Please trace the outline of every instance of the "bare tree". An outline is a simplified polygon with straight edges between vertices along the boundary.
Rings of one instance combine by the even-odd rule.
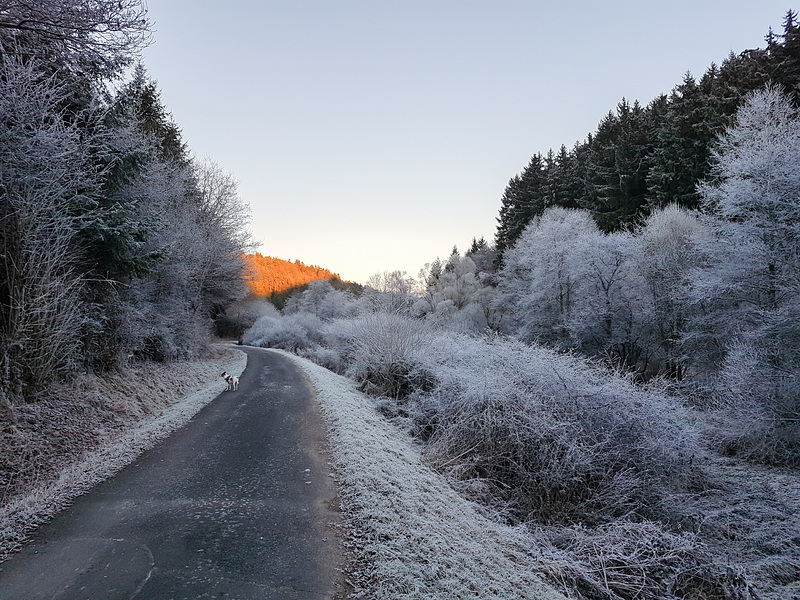
[[[364,297],[369,310],[393,312],[400,314],[405,314],[410,310],[413,303],[412,295],[416,287],[416,282],[403,271],[396,270],[391,272],[376,273],[369,277],[366,283]]]
[[[146,9],[143,0],[0,0],[0,42],[4,52],[19,51],[25,56],[53,57],[57,54],[90,67],[102,76],[108,76],[130,62],[134,53],[149,41],[149,23],[146,16]]]

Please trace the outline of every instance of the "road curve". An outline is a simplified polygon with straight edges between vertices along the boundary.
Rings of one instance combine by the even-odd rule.
[[[316,600],[346,597],[343,571],[345,560],[338,538],[340,523],[337,498],[325,448],[325,433],[312,390],[299,368],[278,353],[245,347],[249,360],[237,391],[224,392],[182,428],[112,478],[92,489],[40,530],[18,555],[0,566],[0,600],[159,600],[200,598]]]

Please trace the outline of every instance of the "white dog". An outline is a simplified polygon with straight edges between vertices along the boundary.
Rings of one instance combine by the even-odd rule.
[[[239,382],[239,377],[237,376],[230,375],[223,371],[221,377],[226,381],[227,385],[226,391],[231,390],[237,390]]]

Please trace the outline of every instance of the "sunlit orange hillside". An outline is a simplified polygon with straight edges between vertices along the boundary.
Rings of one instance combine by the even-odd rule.
[[[340,280],[339,276],[326,269],[315,266],[308,266],[298,261],[292,262],[255,253],[255,255],[245,255],[245,261],[248,268],[247,282],[251,292],[254,296],[267,298],[318,280]]]

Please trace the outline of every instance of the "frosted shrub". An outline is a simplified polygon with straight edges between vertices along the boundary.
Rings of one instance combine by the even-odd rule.
[[[582,360],[518,342],[501,339],[476,339],[449,334],[440,336],[427,348],[423,364],[438,383],[432,391],[415,394],[414,417],[418,433],[429,435],[428,457],[469,489],[502,497],[508,504],[514,520],[532,517],[546,521],[592,521],[638,513],[659,513],[662,497],[671,490],[687,488],[698,475],[693,465],[701,450],[683,422],[682,409],[668,397],[647,393],[623,379]]]
[[[103,345],[95,344],[98,354],[104,355],[108,361],[124,362],[126,355],[142,360],[152,360],[160,362],[197,357],[210,342],[210,321],[192,314],[185,300],[175,295],[168,296],[156,303],[151,300],[154,294],[152,282],[133,280],[128,288],[125,301],[120,303],[115,315],[117,322],[115,327],[118,337],[105,340]]]
[[[298,350],[298,355],[308,359],[325,368],[338,374],[343,374],[345,370],[345,364],[342,356],[337,350],[318,345]]]
[[[414,390],[426,385],[427,376],[420,364],[420,357],[429,339],[424,324],[417,320],[397,314],[377,312],[352,320],[346,328],[341,326],[337,329],[328,329],[328,339],[338,335],[338,344],[348,363],[347,375],[361,383],[363,389],[371,393],[397,398],[405,396]]]
[[[800,416],[800,384],[797,371],[775,368],[774,354],[786,350],[793,343],[788,339],[784,345],[778,337],[771,345],[757,346],[751,343],[741,342],[731,344],[720,374],[719,391],[721,405],[716,424],[708,433],[713,446],[724,454],[737,455],[761,462],[794,466],[800,465],[800,428],[797,423]]]
[[[323,323],[314,315],[306,313],[297,313],[283,317],[265,316],[258,319],[251,329],[245,332],[242,338],[242,342],[249,345],[280,348],[292,351],[306,348],[314,344],[319,337],[319,331]]]
[[[715,564],[704,554],[701,544],[693,534],[669,532],[656,523],[646,521],[641,523],[623,522],[607,524],[593,529],[580,526],[538,529],[534,535],[534,540],[541,553],[547,557],[553,583],[562,585],[577,592],[581,598],[660,600],[667,598],[702,598],[720,600],[742,600],[751,596],[747,593],[747,582],[740,572],[728,565]]]

